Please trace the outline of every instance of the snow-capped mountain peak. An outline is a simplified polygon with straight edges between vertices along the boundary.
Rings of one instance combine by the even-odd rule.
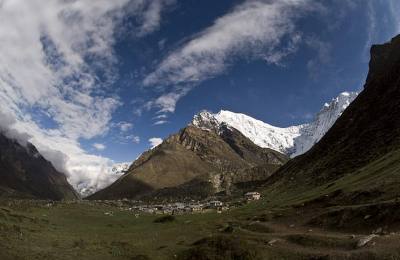
[[[311,123],[283,128],[273,126],[262,121],[253,118],[244,114],[222,110],[216,114],[211,113],[207,111],[203,111],[193,117],[192,125],[207,130],[218,130],[221,124],[225,124],[238,130],[257,145],[264,148],[269,148],[289,155],[292,157],[302,154],[309,150],[315,143],[319,141],[353,100],[357,97],[358,93],[352,92],[343,92],[329,103],[326,103]]]
[[[222,124],[235,128],[257,145],[264,148],[269,148],[284,153],[294,145],[293,141],[295,137],[299,136],[299,127],[280,128],[268,124],[241,113],[236,113],[224,110],[221,110],[218,114],[213,114],[207,111],[203,111],[193,117],[192,125],[203,129],[204,130],[209,130],[218,131]]]
[[[252,141],[256,144],[261,147],[268,148],[284,153],[291,147],[293,146],[293,139],[299,135],[299,127],[279,128],[263,122],[243,114],[230,112],[230,111],[223,110],[218,113],[215,116],[218,122],[222,123],[223,122],[232,127],[237,129]]]
[[[359,94],[355,92],[343,92],[337,97],[333,99],[330,103],[326,103],[320,111],[321,112],[317,113],[313,121],[302,126],[301,133],[294,141],[295,145],[290,153],[291,157],[294,157],[302,154],[309,150],[316,143],[325,135],[344,111]]]
[[[221,123],[221,122],[218,121],[214,114],[204,110],[205,111],[202,111],[198,114],[194,116],[192,123],[194,126],[201,128],[205,130],[217,130],[219,127]]]

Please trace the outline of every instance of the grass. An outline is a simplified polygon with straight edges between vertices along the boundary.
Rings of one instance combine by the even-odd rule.
[[[110,211],[108,207],[73,204],[59,204],[51,208],[39,207],[29,208],[25,210],[4,208],[10,212],[0,211],[7,216],[0,217],[0,226],[3,234],[8,234],[0,238],[0,245],[8,247],[7,251],[11,253],[16,252],[13,256],[27,259],[33,256],[57,257],[57,259],[73,259],[78,256],[84,259],[107,259],[111,257],[121,258],[138,255],[147,255],[153,259],[165,259],[166,256],[173,257],[173,252],[185,249],[201,237],[206,237],[218,222],[219,214],[205,214],[181,216],[176,217],[174,222],[166,221],[162,225],[155,223],[157,216],[143,215],[137,218],[129,212],[114,209],[114,216],[108,216],[103,213]],[[65,252],[61,256],[59,252]]]
[[[342,256],[352,252],[350,247],[354,242],[347,233],[330,233],[323,231],[307,232],[308,228],[296,223],[296,228],[287,227],[294,221],[295,208],[274,208],[266,207],[267,201],[255,202],[222,214],[212,213],[171,216],[143,215],[138,216],[128,211],[122,211],[116,207],[101,205],[88,202],[76,204],[57,203],[52,207],[46,207],[44,202],[31,205],[31,201],[0,202],[0,259],[195,259],[306,259],[310,256],[316,256],[329,249],[331,255]],[[269,241],[276,239],[281,242],[269,247]],[[112,217],[103,213],[113,211]]]
[[[391,153],[350,175],[345,175],[341,178],[318,187],[299,187],[295,189],[283,191],[273,185],[264,188],[262,200],[250,203],[220,214],[214,213],[162,216],[141,214],[137,217],[131,212],[122,210],[118,207],[92,202],[70,203],[57,203],[50,207],[46,206],[47,202],[29,201],[0,201],[0,259],[177,259],[258,259],[307,259],[328,255],[334,259],[362,259],[366,257],[388,256],[388,259],[400,259],[399,244],[400,239],[399,235],[378,238],[375,247],[355,250],[351,247],[354,244],[346,230],[324,230],[310,224],[313,219],[320,217],[320,223],[337,223],[342,217],[351,226],[351,221],[357,219],[357,238],[370,231],[370,227],[363,227],[364,215],[384,209],[385,215],[373,213],[371,219],[383,217],[399,215],[386,210],[397,211],[396,207],[385,207],[383,202],[398,196],[399,173],[400,169],[397,163],[400,158],[400,151]],[[230,252],[229,258],[225,258],[220,254],[226,250]],[[362,217],[345,218],[349,213]],[[270,247],[269,241],[280,241]],[[382,206],[368,206],[376,203]],[[114,212],[111,216],[105,212]]]
[[[337,191],[341,191],[343,195],[337,203],[341,205],[348,203],[350,205],[360,203],[365,203],[377,201],[389,200],[400,196],[400,191],[398,188],[400,185],[400,154],[400,149],[389,153],[381,158],[368,164],[364,167],[354,172],[349,173],[338,179],[319,186],[310,186],[305,183],[289,189],[281,188],[285,185],[290,185],[290,183],[277,182],[263,190],[263,195],[271,206],[277,207],[288,206],[305,203],[322,197],[331,195]],[[355,201],[360,198],[350,197],[358,195],[362,192],[366,194],[370,193],[374,196],[363,198],[365,201]],[[375,192],[381,193],[376,196],[373,193]]]

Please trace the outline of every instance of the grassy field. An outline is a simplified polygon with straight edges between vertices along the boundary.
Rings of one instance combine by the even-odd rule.
[[[19,200],[0,200],[0,259],[178,259],[354,259],[400,259],[400,203],[398,199],[400,179],[398,161],[400,157],[400,151],[395,151],[370,164],[354,173],[318,187],[310,188],[300,186],[296,188],[280,190],[281,183],[262,188],[263,196],[261,200],[219,214],[215,212],[208,213],[179,215],[164,219],[159,215],[138,215],[126,209],[130,206],[104,202],[84,201],[71,203],[59,202],[50,205],[45,201]],[[356,247],[361,238],[376,232],[379,235],[364,247]]]
[[[2,201],[0,208],[0,259],[400,259],[400,234],[395,233],[380,236],[374,240],[374,244],[361,248],[356,248],[356,242],[366,234],[350,232],[309,225],[309,221],[316,216],[326,214],[328,209],[286,207],[282,208],[270,207],[266,199],[221,214],[213,213],[174,216],[170,221],[155,221],[160,215],[141,215],[137,217],[132,213],[113,206],[102,205],[86,202],[72,204],[58,203],[48,208],[45,202],[19,201]],[[106,215],[105,212],[113,212],[113,215]]]
[[[0,208],[1,245],[3,253],[10,254],[10,259],[18,258],[25,259],[77,259],[128,259],[138,255],[145,255],[153,259],[173,258],[176,253],[200,238],[210,235],[210,230],[214,230],[220,216],[213,214],[205,214],[182,216],[170,223],[154,223],[155,218],[160,216],[147,216],[143,215],[138,217],[127,211],[121,211],[117,208],[87,204],[58,204],[49,208],[44,205],[29,206],[29,202],[22,202],[22,205],[14,205],[10,207],[4,206]],[[113,211],[113,216],[105,215],[105,213]]]

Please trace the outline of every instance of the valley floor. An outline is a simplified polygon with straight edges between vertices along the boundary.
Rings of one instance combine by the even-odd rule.
[[[218,214],[214,212],[199,214],[189,214],[173,216],[145,215],[136,216],[131,212],[122,210],[118,207],[91,203],[59,203],[49,206],[45,201],[0,201],[0,259],[160,259],[400,259],[400,230],[391,224],[389,231],[383,215],[377,216],[376,206],[394,217],[399,215],[400,205],[397,201],[390,201],[376,205],[363,205],[340,207],[321,208],[316,205],[289,206],[284,208],[271,207],[266,199]],[[372,218],[377,225],[367,225]],[[382,223],[376,222],[375,217],[381,217]],[[113,215],[105,214],[112,211]]]

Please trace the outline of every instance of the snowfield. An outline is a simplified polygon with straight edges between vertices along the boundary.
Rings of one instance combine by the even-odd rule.
[[[302,154],[308,151],[313,145],[319,141],[332,126],[344,111],[359,94],[355,92],[343,92],[329,103],[326,103],[320,111],[314,118],[312,122],[300,125],[284,128],[276,127],[241,113],[236,113],[224,110],[214,114],[207,111],[203,111],[193,117],[192,125],[203,129],[212,130],[218,129],[221,124],[225,124],[238,130],[257,145],[264,148],[269,148],[294,157]]]

